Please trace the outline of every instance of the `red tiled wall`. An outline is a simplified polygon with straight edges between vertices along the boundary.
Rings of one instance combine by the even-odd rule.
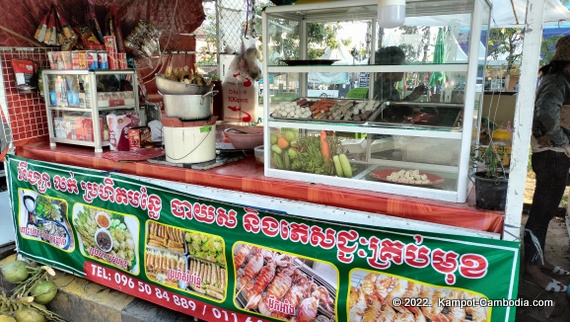
[[[48,130],[46,112],[45,106],[38,92],[23,94],[16,88],[15,77],[11,62],[14,59],[23,59],[35,61],[41,67],[45,68],[48,64],[45,51],[36,49],[32,52],[16,50],[10,51],[0,52],[0,56],[2,61],[2,72],[4,76],[4,84],[6,91],[6,96],[8,113],[12,130],[13,138],[15,142],[22,140],[48,135]]]

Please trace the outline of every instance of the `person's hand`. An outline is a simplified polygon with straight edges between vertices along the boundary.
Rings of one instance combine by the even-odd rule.
[[[418,99],[424,92],[426,90],[426,86],[423,84],[421,84],[415,88],[414,89],[407,98],[408,101],[414,101]]]
[[[549,140],[547,135],[543,135],[537,138],[536,137],[537,144],[538,142],[539,147],[546,147],[550,146]]]

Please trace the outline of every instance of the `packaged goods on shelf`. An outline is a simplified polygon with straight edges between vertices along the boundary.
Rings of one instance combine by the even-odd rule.
[[[54,121],[55,136],[58,138],[68,139],[93,142],[94,140],[93,124],[91,118],[92,117],[78,116],[69,116],[67,115],[62,117],[54,117],[53,123]],[[100,127],[100,131],[101,139],[103,136],[103,118],[99,118]]]
[[[116,36],[105,36],[104,38],[105,48],[107,53],[112,54],[119,52],[117,50]]]
[[[50,69],[65,70],[76,70],[99,69],[127,69],[128,67],[126,53],[112,53],[99,50],[75,50],[71,51],[51,51],[47,53]]]
[[[110,149],[114,151],[129,151],[129,145],[128,130],[135,127],[139,126],[139,116],[137,113],[117,114],[113,112],[106,116],[109,134]]]
[[[129,146],[129,150],[134,151],[139,150],[137,149],[142,149],[153,146],[153,142],[151,138],[151,131],[149,127],[145,126],[140,126],[142,127],[137,127],[129,129],[128,132]]]
[[[133,93],[125,91],[119,92],[102,92],[98,93],[97,98],[97,103],[99,107],[119,106],[130,105],[134,105],[135,101]]]
[[[130,70],[124,71],[102,72],[95,70],[44,70],[42,74],[43,83],[48,85],[44,89],[44,95],[50,98],[46,100],[48,122],[53,126],[49,126],[50,136],[50,146],[56,146],[57,143],[74,144],[85,146],[93,146],[96,152],[102,152],[102,148],[111,145],[116,149],[119,145],[122,151],[129,151],[129,146],[127,130],[133,127],[139,126],[138,88],[135,71]],[[107,114],[112,112],[116,117],[114,121],[115,128],[106,124]],[[120,132],[125,126],[129,126],[124,133]],[[127,116],[114,114],[132,113]],[[113,136],[113,144],[110,139],[111,132]],[[100,131],[100,136],[94,133]],[[130,122],[136,117],[136,121]]]
[[[126,53],[109,53],[108,55],[108,59],[109,69],[116,70],[126,69],[128,68],[127,59]]]

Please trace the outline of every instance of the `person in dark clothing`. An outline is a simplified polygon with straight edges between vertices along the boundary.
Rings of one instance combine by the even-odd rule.
[[[416,87],[408,96],[401,98],[400,92],[396,89],[395,84],[403,79],[404,73],[402,72],[388,72],[384,73],[377,73],[374,85],[374,99],[378,100],[397,101],[415,101],[421,96],[426,89],[425,85],[422,84]],[[393,46],[384,47],[376,52],[376,64],[381,65],[400,65],[404,63],[405,59],[405,53],[399,47]]]
[[[556,213],[565,190],[566,182],[570,167],[570,150],[568,130],[561,126],[561,111],[564,105],[570,104],[570,36],[564,36],[557,41],[555,53],[550,62],[539,70],[541,77],[536,96],[532,132],[532,168],[536,175],[536,184],[528,220],[525,226],[524,243],[526,280],[539,286],[548,292],[565,292],[568,286],[555,279],[550,275],[565,276],[570,276],[570,272],[547,261],[544,257],[545,241],[549,223]]]

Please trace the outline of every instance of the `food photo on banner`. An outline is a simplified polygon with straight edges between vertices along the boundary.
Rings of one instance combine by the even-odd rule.
[[[6,162],[17,233],[17,246],[21,255],[120,291],[195,317],[207,320],[239,321],[367,321],[381,318],[402,319],[488,321],[514,321],[515,311],[510,305],[490,306],[478,305],[490,300],[516,300],[518,283],[519,243],[469,236],[377,227],[311,219],[309,214],[292,214],[201,197],[118,173],[66,166],[8,155]]]

